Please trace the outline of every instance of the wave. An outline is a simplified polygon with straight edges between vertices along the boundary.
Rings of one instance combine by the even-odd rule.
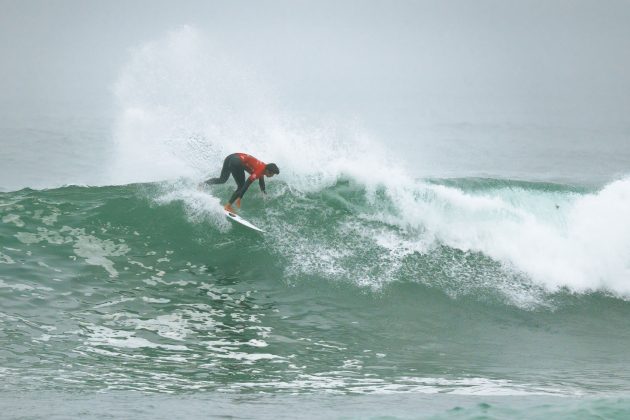
[[[116,92],[120,114],[113,134],[117,149],[111,171],[113,184],[171,179],[150,194],[152,204],[165,208],[178,205],[192,227],[206,222],[220,235],[235,235],[220,213],[220,198],[229,195],[227,186],[203,192],[196,189],[196,182],[218,172],[224,155],[241,150],[280,164],[282,182],[270,181],[271,201],[263,205],[255,196],[254,188],[248,193],[246,215],[269,230],[265,242],[270,259],[282,261],[282,276],[290,281],[300,281],[309,276],[347,282],[377,290],[394,281],[411,281],[436,286],[455,297],[490,290],[516,305],[525,307],[546,301],[543,296],[565,290],[574,293],[605,291],[624,297],[630,293],[628,259],[630,242],[627,197],[630,181],[622,178],[595,192],[569,186],[490,179],[420,180],[413,177],[406,159],[396,155],[383,143],[371,138],[358,122],[305,121],[284,110],[257,78],[193,27],[187,26],[136,49],[117,83]]]
[[[595,192],[568,186],[478,179],[416,181],[411,185],[366,186],[351,178],[340,178],[333,186],[302,192],[287,182],[269,181],[270,200],[263,201],[251,190],[243,201],[243,215],[269,232],[261,237],[240,227],[231,225],[222,215],[220,197],[230,196],[231,185],[199,191],[195,181],[183,179],[176,183],[140,184],[117,187],[71,187],[42,191],[25,190],[1,195],[3,238],[13,238],[4,244],[6,249],[32,244],[72,247],[72,254],[85,264],[99,266],[112,278],[119,277],[124,261],[140,247],[145,254],[160,242],[177,245],[183,255],[207,253],[224,260],[238,258],[251,249],[255,257],[246,259],[253,267],[268,270],[292,284],[323,280],[350,284],[378,291],[395,282],[413,282],[436,288],[452,297],[471,296],[494,299],[527,309],[549,304],[557,293],[608,293],[624,299],[630,295],[630,221],[630,178],[616,181]],[[0,257],[6,262],[16,261],[20,256],[5,250]],[[143,264],[158,267],[157,261]]]
[[[555,240],[572,248],[554,254],[558,262],[597,242],[601,248],[625,245],[624,224],[598,209],[626,205],[628,182],[621,179],[599,191],[585,191],[567,186],[478,179],[417,181],[402,200],[384,186],[371,188],[347,177],[319,190],[301,191],[275,178],[267,184],[270,199],[264,202],[251,190],[243,201],[242,214],[267,230],[264,235],[227,222],[221,214],[221,199],[232,193],[229,184],[200,192],[194,180],[106,187],[73,187],[0,193],[0,317],[7,325],[9,359],[2,373],[6,389],[107,389],[165,392],[225,391],[230,392],[437,393],[500,395],[575,395],[618,391],[618,381],[603,387],[600,378],[607,375],[628,348],[624,328],[628,313],[622,261],[593,254],[571,267],[589,287],[555,270],[546,271],[548,244],[538,243],[528,254],[543,261],[529,261],[521,270],[509,253],[494,255],[497,238],[508,237],[521,248],[531,246],[532,236],[517,237],[520,232],[556,234]],[[615,225],[605,234],[573,222],[600,215]],[[547,348],[539,358],[522,358],[523,348]],[[586,268],[612,263],[600,277],[590,278]],[[73,354],[71,367],[58,369],[66,354]],[[592,357],[592,368],[583,373],[584,357]],[[588,243],[580,243],[568,233],[579,232]],[[603,358],[599,344],[603,337],[609,344]],[[577,366],[567,380],[567,363]],[[560,288],[546,279],[563,280]],[[417,208],[400,206],[412,201]]]

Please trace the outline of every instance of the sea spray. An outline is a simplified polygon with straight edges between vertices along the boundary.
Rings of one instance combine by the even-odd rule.
[[[280,165],[283,180],[291,187],[303,191],[331,186],[342,174],[363,180],[366,185],[376,185],[384,178],[393,178],[405,183],[404,160],[392,155],[385,145],[372,138],[358,120],[336,121],[329,119],[308,120],[281,107],[262,81],[255,79],[243,63],[236,64],[227,53],[204,37],[203,33],[191,26],[185,26],[161,39],[132,50],[130,62],[123,70],[116,86],[116,92],[119,115],[114,132],[115,156],[111,172],[111,182],[116,184],[145,181],[157,181],[187,177],[198,179],[218,175],[224,156],[234,152],[246,152],[268,162],[273,161]]]

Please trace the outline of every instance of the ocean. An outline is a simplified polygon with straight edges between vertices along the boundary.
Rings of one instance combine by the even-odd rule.
[[[341,178],[332,185],[308,192],[292,191],[285,181],[267,182],[271,197],[266,201],[250,197],[241,213],[269,232],[262,235],[224,220],[218,196],[228,196],[231,185],[200,192],[191,182],[151,183],[101,187],[71,186],[40,190],[25,189],[0,194],[1,238],[2,404],[11,416],[20,417],[26,400],[36,407],[25,412],[99,418],[110,415],[109,406],[118,406],[120,417],[131,410],[141,418],[169,417],[178,413],[255,416],[316,417],[477,417],[546,417],[562,413],[570,418],[628,414],[627,390],[630,383],[627,319],[630,315],[628,271],[630,180],[620,180],[597,190],[559,185],[486,179],[422,180],[400,198],[382,187],[371,190],[349,178]]]
[[[374,120],[296,111],[229,62],[210,54],[194,28],[185,27],[133,51],[114,86],[111,113],[60,104],[53,113],[15,109],[0,116],[0,140],[3,152],[0,182],[0,417],[29,419],[182,418],[400,418],[463,419],[494,418],[625,419],[630,415],[630,170],[627,125],[514,122],[495,115],[434,123],[373,112]],[[252,184],[239,214],[267,231],[261,234],[226,220],[222,208],[235,185],[199,186],[204,179],[218,175],[224,156],[239,150],[280,166],[280,175],[267,181],[267,198]]]

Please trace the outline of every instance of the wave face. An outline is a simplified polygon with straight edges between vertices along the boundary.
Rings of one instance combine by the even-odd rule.
[[[570,395],[610,393],[629,389],[627,328],[630,260],[630,179],[622,179],[595,191],[567,186],[486,179],[432,180],[367,184],[355,178],[341,176],[333,183],[303,190],[275,178],[267,183],[270,199],[262,201],[253,187],[243,202],[242,215],[268,231],[264,236],[227,222],[221,212],[221,202],[234,188],[230,183],[200,192],[193,181],[102,187],[67,187],[42,191],[24,190],[0,194],[0,314],[4,327],[0,340],[5,361],[1,370],[3,389],[134,390],[172,392],[216,391],[374,393],[414,392],[495,395],[551,394]]]

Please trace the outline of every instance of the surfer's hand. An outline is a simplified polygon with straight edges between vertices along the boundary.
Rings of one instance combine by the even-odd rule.
[[[241,204],[241,200],[239,197],[236,201],[236,205],[240,210]]]
[[[232,213],[236,213],[236,212],[230,204],[231,203],[229,203],[224,206],[224,209]]]

